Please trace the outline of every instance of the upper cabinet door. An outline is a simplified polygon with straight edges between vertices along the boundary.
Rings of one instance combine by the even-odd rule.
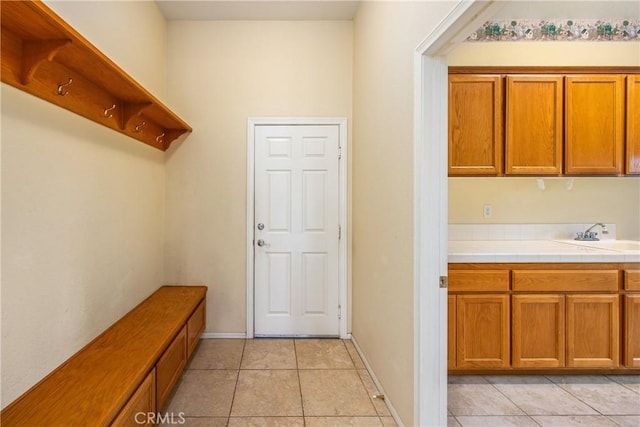
[[[503,98],[502,79],[500,75],[449,75],[449,156],[448,171],[450,176],[477,175],[500,175],[502,171],[503,133]]]
[[[640,174],[640,75],[629,75],[627,78],[627,128],[626,151],[626,174]]]
[[[563,77],[558,75],[515,75],[507,77],[506,143],[506,174],[525,175],[558,175],[562,172],[563,114]]]
[[[623,161],[624,127],[624,75],[579,75],[566,77],[565,84],[566,95],[565,102],[566,119],[565,126],[566,147],[565,156],[565,173],[570,174],[621,174]]]

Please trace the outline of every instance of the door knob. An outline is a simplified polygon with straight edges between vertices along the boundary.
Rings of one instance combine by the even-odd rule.
[[[257,245],[261,247],[262,247],[266,244],[265,243],[263,239],[259,239],[257,242]]]
[[[258,223],[257,226],[258,230],[263,230],[264,228],[264,224],[262,223]]]

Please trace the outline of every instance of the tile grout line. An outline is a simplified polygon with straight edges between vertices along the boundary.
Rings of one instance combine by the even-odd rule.
[[[362,378],[354,360],[353,361],[353,357],[347,348],[345,340],[341,340],[346,351],[351,361],[355,372],[368,397],[368,399],[373,408],[376,415],[381,425],[383,425],[382,419],[380,414],[373,401],[373,396],[369,395],[369,392]],[[377,394],[379,392],[374,384]],[[386,407],[386,402],[382,401],[385,405]]]
[[[246,345],[246,339],[244,339],[243,342],[240,360],[238,367],[236,379],[233,392],[232,399],[227,419],[227,426],[230,424],[230,420],[234,402],[235,400],[238,382],[239,382],[239,376],[244,356],[244,353]]]
[[[510,402],[516,407],[520,410],[521,410],[523,414],[536,424],[539,426],[542,424],[539,423],[534,419],[532,414],[530,414],[522,408],[511,399],[497,387],[487,379],[487,376],[482,376],[483,379],[496,390],[501,394]],[[496,414],[499,416],[508,416],[510,415],[502,414]],[[462,424],[458,419],[458,421],[462,426]],[[553,384],[550,380],[549,381]]]
[[[482,376],[483,379],[499,393],[502,395],[517,408],[525,415],[532,419],[535,422],[530,414],[522,408],[508,396],[492,383],[487,379],[487,376]],[[503,414],[495,414],[498,415],[503,416],[507,416],[509,415]]]
[[[630,387],[630,384],[625,384],[627,383],[620,382],[615,379],[617,377],[614,375],[606,375],[604,376],[610,379],[614,382],[635,393],[640,395],[640,393],[634,389]]]
[[[551,383],[555,385],[559,388],[564,391],[577,400],[581,402],[588,407],[594,410],[598,415],[607,417],[606,416],[606,415],[602,413],[598,410],[582,399],[578,396],[575,395],[571,392],[565,389],[551,380],[548,375],[544,375],[544,377],[548,379]],[[597,415],[595,414],[574,414],[571,416],[593,415]],[[602,375],[605,377],[607,376]]]
[[[303,427],[306,427],[306,421],[304,403],[302,395],[302,387],[300,377],[300,371],[298,361],[296,341],[296,339],[292,339],[294,351],[294,357],[296,365],[296,374],[298,379],[298,383],[300,392],[300,400],[302,413]]]

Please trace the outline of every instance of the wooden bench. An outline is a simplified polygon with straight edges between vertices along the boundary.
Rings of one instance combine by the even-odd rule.
[[[207,288],[203,286],[164,286],[154,293],[38,383],[5,408],[0,415],[2,426],[76,426],[139,425],[147,422],[147,413],[153,414],[162,410],[171,391],[198,342],[206,323],[205,297]]]

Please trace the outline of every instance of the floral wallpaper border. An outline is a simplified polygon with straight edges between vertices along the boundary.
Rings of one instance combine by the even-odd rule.
[[[505,41],[640,41],[640,20],[609,20],[595,19],[587,20],[555,19],[553,20],[518,20],[488,21],[480,28],[469,36],[466,41],[470,42]]]

